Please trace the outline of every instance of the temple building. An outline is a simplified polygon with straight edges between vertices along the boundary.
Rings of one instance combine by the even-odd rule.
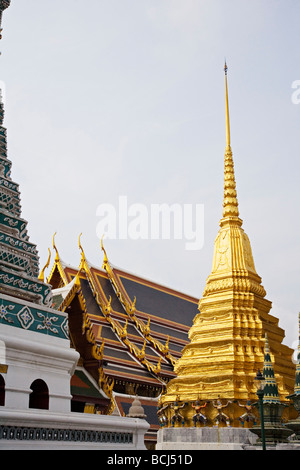
[[[79,246],[81,257],[79,267],[73,267],[62,261],[53,236],[54,261],[46,282],[52,286],[53,306],[63,312],[68,312],[71,344],[80,354],[80,360],[73,377],[73,409],[93,413],[126,415],[136,395],[140,398],[151,427],[146,435],[147,448],[156,443],[158,427],[195,426],[194,416],[203,416],[198,425],[212,426],[221,425],[240,427],[244,406],[257,401],[254,379],[259,369],[263,369],[265,352],[265,337],[268,336],[268,353],[272,359],[280,400],[287,404],[291,404],[286,397],[292,393],[295,380],[295,367],[292,361],[293,350],[283,344],[284,332],[278,325],[278,319],[270,314],[271,302],[265,298],[266,292],[256,271],[249,239],[243,229],[239,213],[230,136],[227,72],[225,65],[226,142],[224,174],[223,216],[220,222],[220,229],[215,241],[212,271],[207,280],[202,299],[194,298],[134,275],[114,266],[109,260],[102,241],[103,260],[101,268],[93,265],[86,258],[80,235]],[[75,392],[75,386],[85,374],[91,376],[108,397],[109,403],[101,399],[89,399],[87,395],[88,384]],[[290,406],[284,406],[285,420],[294,415],[294,409]],[[44,281],[44,271],[50,264],[50,257],[39,278]],[[227,416],[227,420],[218,422],[218,416]],[[218,413],[225,407],[227,413]]]
[[[227,67],[225,63],[225,99],[226,141],[224,173],[223,217],[220,222],[220,228],[215,240],[212,270],[207,280],[203,295],[199,302],[199,311],[195,317],[189,333],[189,344],[185,346],[174,368],[177,377],[168,382],[166,393],[162,396],[160,406],[165,419],[165,427],[176,425],[193,426],[192,418],[195,414],[195,405],[202,410],[206,426],[215,426],[221,409],[227,408],[223,414],[229,419],[220,425],[240,427],[241,409],[239,405],[257,401],[256,389],[254,384],[257,371],[263,369],[264,360],[265,334],[268,338],[269,352],[276,376],[279,397],[281,401],[288,402],[286,397],[293,391],[295,379],[295,366],[292,360],[293,350],[283,344],[284,332],[278,325],[278,319],[270,314],[271,302],[265,298],[266,293],[255,267],[249,239],[242,227],[243,223],[239,216],[239,211],[234,170],[233,156],[231,148],[227,77]]]
[[[197,299],[129,273],[112,265],[102,244],[103,258],[102,267],[93,266],[86,258],[80,235],[79,246],[81,257],[79,267],[71,267],[62,260],[53,237],[54,260],[47,282],[52,286],[53,306],[60,311],[68,313],[71,344],[80,354],[80,360],[71,381],[72,389],[72,409],[87,413],[99,412],[105,414],[126,415],[137,394],[143,406],[148,420],[151,426],[145,437],[147,448],[153,448],[159,424],[157,413],[158,400],[170,380],[175,377],[174,366],[181,354],[182,349],[188,344],[188,333],[197,311],[198,299]],[[103,389],[109,401],[94,397],[89,385],[84,379],[85,374],[91,376],[98,385],[98,396]],[[40,275],[40,279],[44,279],[44,268]],[[49,266],[50,258],[45,267]]]

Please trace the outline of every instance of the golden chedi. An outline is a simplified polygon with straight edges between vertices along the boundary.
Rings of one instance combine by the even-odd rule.
[[[163,426],[200,426],[229,425],[233,426],[252,425],[254,420],[251,403],[257,402],[256,389],[254,379],[259,369],[263,370],[265,335],[267,333],[280,399],[286,402],[286,396],[292,393],[295,377],[295,367],[292,361],[293,350],[282,344],[284,332],[278,325],[278,319],[269,314],[272,303],[265,298],[266,292],[261,283],[261,278],[256,272],[249,239],[242,227],[242,221],[239,217],[239,212],[230,137],[229,111],[227,83],[227,67],[225,63],[226,142],[224,176],[223,217],[220,222],[220,228],[214,244],[214,253],[211,273],[208,277],[202,298],[199,302],[199,311],[189,332],[190,343],[183,349],[181,358],[177,362],[174,369],[177,377],[169,382],[166,392],[161,398],[159,405],[159,415]],[[249,419],[241,419],[246,413]]]

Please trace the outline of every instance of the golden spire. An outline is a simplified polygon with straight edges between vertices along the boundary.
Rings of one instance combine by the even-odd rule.
[[[226,149],[229,148],[230,148],[230,127],[229,112],[228,93],[227,76],[227,72],[228,68],[225,60],[224,70],[225,74],[225,108],[226,128]]]
[[[191,423],[194,412],[191,402],[195,400],[210,401],[206,413],[212,424],[216,416],[213,400],[217,400],[219,396],[232,400],[231,410],[234,426],[240,426],[240,407],[234,401],[239,400],[256,400],[256,392],[253,379],[258,369],[263,366],[262,346],[264,342],[263,338],[267,332],[274,349],[274,369],[280,377],[278,384],[280,397],[285,398],[294,385],[294,367],[291,360],[291,349],[281,344],[284,334],[273,316],[269,315],[271,302],[264,298],[266,294],[260,277],[256,272],[249,239],[242,227],[242,221],[239,217],[230,135],[227,77],[227,66],[225,62],[225,91],[226,143],[225,155],[223,217],[220,222],[221,227],[215,240],[212,269],[207,279],[203,295],[199,302],[199,312],[195,317],[188,335],[190,341],[183,349],[180,357],[174,365],[175,378],[168,382],[166,391],[161,400],[163,406],[169,406],[176,401],[178,396],[187,404],[182,413],[187,423]],[[173,412],[169,408],[166,415],[170,422]],[[165,353],[169,346],[169,337],[163,352]]]
[[[223,212],[223,218],[220,224],[224,223],[223,219],[226,218],[239,217],[238,205],[233,161],[230,140],[230,131],[229,108],[228,93],[227,76],[227,72],[228,68],[226,62],[225,63],[224,69],[225,73],[225,111],[226,133],[226,146],[225,153],[224,176],[224,189]],[[242,221],[239,221],[240,226]]]

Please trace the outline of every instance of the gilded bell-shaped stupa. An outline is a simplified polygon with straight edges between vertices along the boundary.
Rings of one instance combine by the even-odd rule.
[[[220,222],[220,228],[214,243],[214,253],[211,273],[207,279],[203,295],[199,302],[199,312],[194,319],[189,335],[190,343],[183,349],[181,358],[176,362],[175,369],[176,377],[168,383],[165,395],[161,397],[161,407],[165,408],[170,425],[175,401],[180,407],[180,413],[185,419],[185,425],[192,425],[196,402],[200,405],[208,404],[205,409],[209,424],[214,424],[214,416],[220,411],[233,426],[241,412],[239,407],[251,402],[257,401],[254,379],[258,370],[263,368],[265,337],[267,333],[273,366],[275,371],[280,399],[286,401],[286,397],[293,390],[295,373],[295,367],[292,361],[293,350],[281,343],[286,333],[278,326],[278,319],[270,314],[271,302],[265,298],[266,292],[256,271],[249,239],[242,227],[243,222],[240,218],[239,214],[233,158],[231,147],[227,79],[227,67],[225,63],[225,95],[226,141],[224,175],[223,217]]]

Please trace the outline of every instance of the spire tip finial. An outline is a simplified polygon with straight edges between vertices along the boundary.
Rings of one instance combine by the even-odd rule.
[[[225,60],[224,68],[225,74],[226,75],[227,75],[228,65],[227,67],[226,58]]]

